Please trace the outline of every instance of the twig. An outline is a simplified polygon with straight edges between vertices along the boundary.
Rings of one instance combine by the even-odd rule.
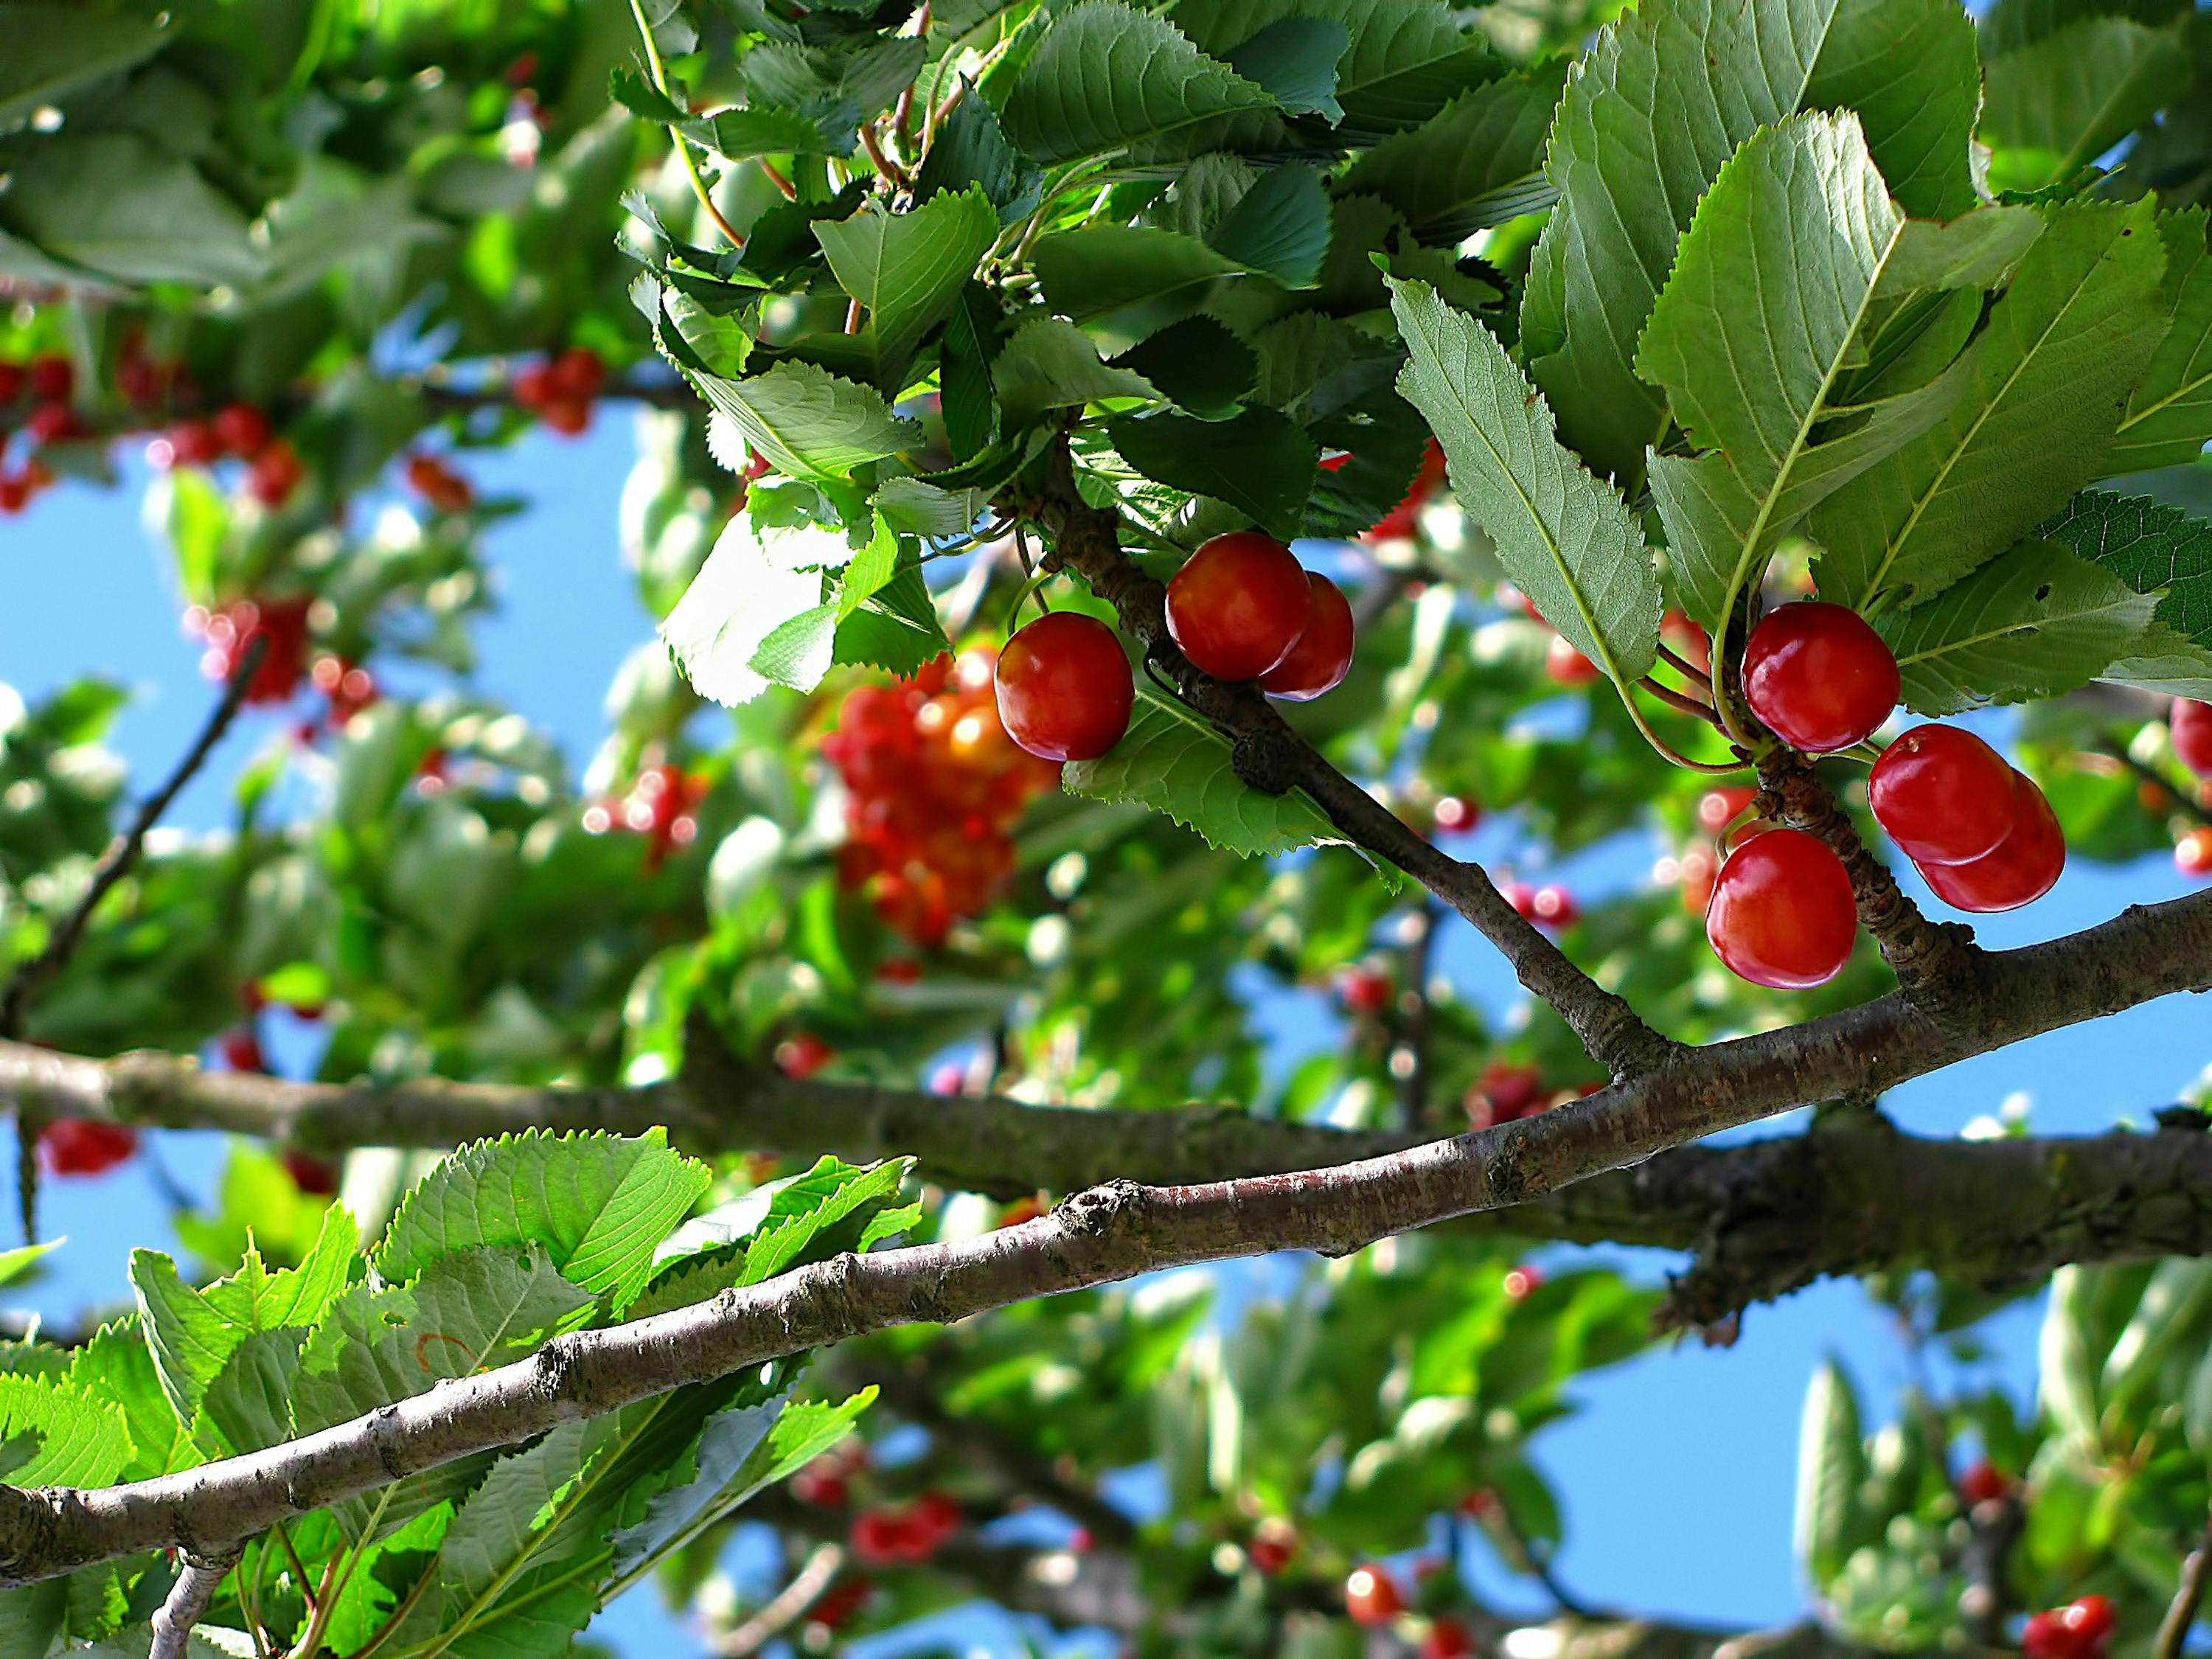
[[[741,1659],[757,1652],[788,1628],[826,1591],[845,1560],[845,1551],[837,1544],[825,1541],[817,1546],[784,1589],[750,1618],[713,1643],[711,1650],[723,1659]]]
[[[1707,671],[1700,669],[1674,652],[1662,642],[1657,647],[1659,658],[1692,683],[1711,687],[1711,677]]]
[[[185,1554],[181,1572],[152,1619],[152,1639],[148,1659],[185,1659],[191,1632],[206,1611],[219,1585],[240,1558],[241,1550],[234,1547],[205,1558]]]
[[[2182,1659],[2187,1636],[2194,1625],[2212,1572],[2212,1528],[2208,1528],[2208,1534],[2186,1558],[2182,1567],[2175,1595],[2162,1618],[2154,1639],[2154,1659]]]
[[[102,854],[80,900],[54,931],[40,954],[16,970],[0,994],[0,1042],[20,1036],[32,1004],[67,964],[81,944],[97,907],[133,867],[152,829],[220,743],[240,708],[269,645],[265,637],[252,641],[234,669],[222,696],[191,747],[158,789],[141,806],[130,829]],[[38,1143],[45,1116],[33,1104],[17,1099],[17,1192],[19,1215],[26,1243],[37,1243]]]
[[[859,129],[860,138],[871,163],[881,177],[896,191],[902,192],[911,188],[911,181],[906,173],[884,151],[873,123],[863,124]]]
[[[2177,808],[2200,824],[2212,824],[2212,807],[2208,807],[2191,788],[2179,785],[2130,752],[2126,742],[2116,737],[2107,737],[2101,751],[2144,782],[2156,787],[2170,798]]]
[[[1967,1620],[1970,1638],[1983,1648],[1995,1649],[2005,1646],[2005,1627],[2011,1610],[2008,1591],[2010,1553],[2026,1527],[2026,1514],[2016,1491],[1974,1506],[1968,1516],[1970,1532],[1962,1565],[1967,1583],[1960,1599],[1960,1611]]]
[[[1676,711],[1719,729],[1719,717],[1711,706],[1692,696],[1668,688],[1648,676],[1638,682],[1642,688]],[[1740,769],[1743,763],[1737,763],[1735,769]]]
[[[797,191],[792,181],[766,155],[754,158],[761,170],[787,201],[797,201]]]
[[[699,203],[732,247],[742,247],[745,240],[729,222],[714,202],[699,169],[688,142],[681,132],[672,127],[671,137]],[[631,11],[642,40],[650,75],[655,88],[672,102],[665,65],[641,0],[631,0]]]

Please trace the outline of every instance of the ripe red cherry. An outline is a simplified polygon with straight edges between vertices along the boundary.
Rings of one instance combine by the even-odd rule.
[[[1740,786],[1722,786],[1709,791],[1699,799],[1696,811],[1698,824],[1709,833],[1718,835],[1748,809],[1759,793],[1755,788]]]
[[[1327,577],[1308,572],[1306,578],[1312,599],[1311,617],[1304,632],[1282,660],[1259,678],[1261,689],[1270,695],[1300,702],[1316,698],[1340,684],[1348,670],[1355,645],[1355,626],[1351,607],[1341,590]]]
[[[2063,1610],[2060,1616],[2066,1627],[2082,1641],[2094,1647],[2100,1647],[2112,1634],[2117,1626],[2117,1612],[2112,1601],[2103,1594],[2091,1593],[2077,1599]]]
[[[1443,796],[1437,800],[1433,812],[1433,827],[1438,834],[1462,834],[1470,832],[1477,827],[1480,818],[1480,808],[1472,802],[1460,796]]]
[[[171,427],[166,434],[170,466],[205,467],[220,459],[224,447],[212,427],[206,422],[185,421]]]
[[[1167,623],[1176,643],[1195,666],[1217,679],[1233,682],[1256,679],[1275,667],[1291,653],[1312,619],[1315,599],[1305,573],[1286,545],[1257,532],[1236,532],[1213,538],[1200,547],[1168,584],[1165,605]]]
[[[1547,884],[1535,889],[1530,898],[1531,918],[1540,926],[1556,929],[1571,927],[1580,919],[1579,905],[1569,890],[1556,884]]]
[[[1017,744],[1030,754],[1051,762],[1097,759],[1113,749],[1127,730],[1133,702],[1133,682],[1127,659],[1114,630],[1096,618],[1073,611],[1048,614],[1020,629],[1000,653],[994,674],[1000,722]]]
[[[211,422],[214,434],[226,452],[250,459],[258,454],[269,443],[273,434],[269,419],[260,410],[245,403],[232,403],[218,411]]]
[[[1445,1616],[1434,1620],[1419,1651],[1421,1659],[1470,1659],[1476,1650],[1471,1632],[1456,1620]]]
[[[298,1152],[286,1152],[282,1158],[283,1164],[299,1192],[312,1196],[334,1196],[338,1189],[338,1172],[334,1165]]]
[[[2177,699],[2169,714],[2170,732],[2176,756],[2198,778],[2212,780],[2212,703],[2186,699]]]
[[[836,1058],[836,1051],[820,1036],[802,1031],[777,1044],[775,1057],[779,1069],[787,1076],[795,1080],[805,1080],[818,1073]]]
[[[1961,729],[1930,724],[1914,727],[1891,744],[1872,769],[1869,785],[1870,806],[1876,819],[1897,846],[1917,864],[1957,866],[1991,853],[2012,830],[2015,817],[2011,769],[2001,756],[1981,739]]]
[[[1392,996],[1392,985],[1388,975],[1367,968],[1349,968],[1340,973],[1337,986],[1338,995],[1344,1006],[1352,1013],[1370,1016],[1379,1014],[1388,1008]]]
[[[40,1152],[49,1173],[59,1176],[95,1176],[129,1160],[137,1147],[137,1133],[129,1127],[84,1120],[58,1119],[46,1125],[40,1133]]]
[[[599,392],[606,378],[604,362],[596,351],[586,347],[570,347],[549,361],[546,373],[555,396],[588,402]]]
[[[2061,1611],[2051,1610],[2034,1614],[2027,1621],[2022,1638],[2022,1650],[2025,1659],[2084,1659],[2084,1644],[2065,1626]]]
[[[1264,1576],[1276,1577],[1289,1566],[1296,1553],[1295,1537],[1269,1534],[1254,1537],[1248,1547],[1247,1555],[1253,1566]]]
[[[1486,1068],[1463,1102],[1473,1129],[1480,1129],[1534,1115],[1543,1110],[1550,1095],[1536,1066],[1493,1060]]]
[[[1545,666],[1547,676],[1562,687],[1574,689],[1589,685],[1601,678],[1601,671],[1596,664],[1584,655],[1563,635],[1554,635],[1547,647]]]
[[[232,1072],[264,1074],[268,1069],[265,1054],[257,1036],[250,1028],[241,1026],[228,1032],[220,1040],[219,1051],[225,1066]]]
[[[1919,865],[1920,872],[1938,897],[1953,908],[1975,914],[1993,914],[2020,908],[2042,896],[2056,884],[2065,866],[2066,846],[2062,829],[2043,792],[2026,775],[2013,771],[2014,825],[2003,842],[1984,857],[1960,865]]]
[[[565,437],[580,435],[589,428],[592,405],[586,399],[556,397],[545,404],[539,413],[544,425]]]
[[[1750,982],[1774,988],[1803,988],[1824,983],[1842,970],[1856,938],[1856,917],[1850,879],[1836,854],[1814,836],[1796,830],[1774,829],[1740,845],[1722,866],[1707,915],[1707,935],[1716,952],[1731,970]]]
[[[1847,748],[1871,736],[1895,708],[1902,685],[1894,654],[1862,617],[1841,605],[1808,600],[1788,604],[1768,614],[1752,632],[1744,657],[1744,690],[1754,714],[1793,747],[1817,754]]]
[[[1509,1270],[1503,1277],[1502,1287],[1508,1300],[1516,1304],[1524,1300],[1542,1285],[1543,1277],[1540,1269],[1530,1264],[1521,1264]]]
[[[288,501],[305,476],[305,465],[290,443],[278,440],[262,449],[253,460],[248,471],[247,486],[253,497],[264,507],[275,510]]]
[[[46,355],[34,359],[27,365],[27,380],[33,398],[42,403],[58,403],[70,398],[74,382],[73,362],[64,355]]]
[[[1443,486],[1446,476],[1446,459],[1433,436],[1425,441],[1423,459],[1416,477],[1398,504],[1364,534],[1366,539],[1401,539],[1413,538],[1418,531],[1419,511],[1427,500]]]
[[[2009,1478],[1984,1458],[1969,1467],[1960,1479],[1958,1489],[1960,1498],[1970,1506],[2003,1498],[2013,1488]]]
[[[2197,878],[2212,878],[2212,827],[2199,827],[2191,830],[2181,837],[2175,848],[2174,860],[2177,870],[2184,876]]]
[[[1382,1570],[1371,1566],[1360,1566],[1347,1577],[1345,1591],[1347,1613],[1355,1624],[1371,1627],[1387,1625],[1404,1610],[1404,1601],[1395,1582]]]

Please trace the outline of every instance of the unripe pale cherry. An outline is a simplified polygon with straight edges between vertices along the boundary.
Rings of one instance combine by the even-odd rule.
[[[1978,859],[1994,850],[2012,830],[2015,816],[2012,769],[1996,750],[1975,735],[1959,728],[1930,724],[1912,728],[1892,742],[1873,768],[1869,781],[1869,805],[1875,817],[1897,847],[1919,865],[1956,865]]]
[[[1923,878],[1943,902],[1971,914],[1993,914],[2018,908],[2044,896],[2056,884],[2066,863],[2066,846],[2062,829],[2046,798],[2033,780],[2015,769],[2013,774],[2014,824],[2003,841],[1984,856],[1962,864],[1917,866]]]
[[[1707,935],[1716,952],[1731,970],[1750,982],[1774,988],[1807,988],[1832,979],[1848,960],[1856,937],[1856,916],[1850,882],[1839,858],[1825,842],[1802,830],[1774,828],[1741,844],[1721,867],[1707,915]]]
[[[1311,616],[1304,630],[1285,657],[1259,678],[1261,689],[1270,695],[1300,702],[1319,696],[1340,684],[1348,671],[1355,644],[1355,623],[1347,599],[1334,581],[1316,573],[1305,573],[1312,603]]]
[[[2188,699],[2176,699],[2169,715],[2170,733],[2177,757],[2197,777],[2212,781],[2212,703]]]
[[[1894,654],[1862,617],[1841,605],[1808,600],[1788,604],[1768,614],[1753,631],[1745,651],[1743,680],[1746,696],[1757,717],[1792,746],[1811,754],[1845,749],[1869,738],[1894,710],[1902,687]]]
[[[1165,603],[1166,621],[1176,643],[1195,666],[1216,679],[1234,682],[1256,679],[1284,661],[1312,620],[1315,602],[1305,573],[1286,545],[1257,532],[1237,532],[1218,536],[1201,545],[1169,583]]]
[[[1101,757],[1115,745],[1127,730],[1133,703],[1133,680],[1127,657],[1115,632],[1101,621],[1077,611],[1055,611],[1038,619],[1017,632],[1000,653],[994,672],[1000,720],[1016,743],[1032,755],[1051,761],[1080,761]]]

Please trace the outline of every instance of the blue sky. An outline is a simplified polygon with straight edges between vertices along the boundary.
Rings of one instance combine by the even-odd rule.
[[[1839,1355],[1876,1401],[1887,1401],[1906,1376],[1905,1353],[1884,1316],[1852,1285],[1826,1285],[1752,1314],[1733,1350],[1668,1347],[1584,1383],[1581,1415],[1545,1433],[1541,1459],[1560,1488],[1570,1533],[1560,1574],[1588,1601],[1750,1626],[1790,1618],[1804,1603],[1789,1547],[1797,1416],[1808,1376],[1824,1353]],[[650,631],[616,550],[616,501],[632,457],[628,421],[607,411],[583,441],[533,435],[507,453],[470,458],[481,491],[526,495],[534,507],[492,533],[499,612],[480,626],[477,687],[558,736],[579,769],[599,737],[601,697],[618,663]],[[0,610],[0,678],[32,699],[88,670],[113,675],[135,692],[113,738],[141,784],[169,765],[204,716],[209,701],[159,545],[139,526],[141,471],[133,462],[123,489],[105,493],[73,484],[44,497],[26,518],[0,520],[0,567],[12,603]],[[2208,1062],[2202,1018],[2170,1001],[1972,1061],[1896,1091],[1887,1106],[1901,1125],[1923,1133],[1952,1133],[2019,1091],[2033,1097],[2033,1122],[2045,1131],[2095,1132],[2172,1100]],[[101,1182],[49,1184],[47,1227],[71,1239],[31,1300],[55,1318],[124,1292],[124,1261],[163,1208],[141,1164]],[[2048,901],[1982,927],[1986,942],[2006,946],[2056,935],[2184,889],[2168,861],[2157,857],[2124,871],[2075,865]],[[288,729],[275,715],[246,719],[171,820],[200,827],[223,820],[227,778],[250,751]],[[629,1655],[698,1651],[641,1590],[603,1620],[601,1632]],[[1989,1370],[2022,1396],[2033,1389],[2035,1307],[2026,1304],[1991,1322]],[[1502,1006],[1512,981],[1478,939],[1456,928],[1439,958],[1466,995]],[[1654,849],[1626,841],[1576,860],[1565,873],[1587,893],[1644,878]],[[161,1156],[187,1187],[205,1184],[221,1150],[209,1136],[165,1136]],[[1310,1006],[1266,1011],[1285,1044],[1313,1040]],[[1489,1567],[1481,1585],[1500,1605],[1540,1612],[1542,1601]],[[1655,1279],[1674,1262],[1655,1252],[1589,1251]],[[960,1633],[975,1651],[1000,1652],[994,1621],[965,1621]]]

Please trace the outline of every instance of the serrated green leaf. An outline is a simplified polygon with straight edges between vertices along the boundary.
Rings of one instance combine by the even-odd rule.
[[[901,570],[837,626],[834,657],[837,663],[878,667],[899,675],[909,675],[950,648],[919,567],[910,565]]]
[[[253,1333],[234,1348],[205,1391],[193,1425],[193,1440],[231,1455],[265,1449],[291,1438],[290,1394],[296,1377],[307,1330],[304,1326]]]
[[[2191,84],[2191,65],[2173,30],[2149,28],[2124,17],[2083,17],[2042,40],[1994,58],[1984,66],[1985,94],[1978,134],[1990,146],[1990,179],[1995,188],[2032,191],[2064,180],[2166,106],[2187,95]]]
[[[1926,604],[1884,614],[1876,626],[1896,655],[1904,678],[1903,702],[1916,713],[1936,715],[2063,694],[2088,683],[2140,638],[2157,603],[2056,542],[2030,538]]]
[[[831,374],[813,364],[787,360],[760,374],[734,380],[714,377],[695,377],[695,384],[719,417],[786,477],[817,482],[842,481],[867,462],[890,456],[920,441],[919,428],[895,416],[874,388]]]
[[[112,1484],[130,1460],[131,1448],[124,1409],[119,1403],[88,1397],[57,1375],[0,1374],[0,1479],[15,1486],[66,1486],[96,1487]]]
[[[858,142],[857,126],[826,131],[821,123],[789,110],[769,106],[726,109],[707,118],[685,118],[682,123],[684,135],[728,161],[737,161],[761,156],[792,154],[851,155]]]
[[[633,1139],[603,1133],[526,1133],[471,1144],[459,1150],[406,1194],[371,1261],[387,1283],[404,1285],[453,1251],[479,1247],[543,1245],[555,1270],[591,1296],[608,1296],[618,1308],[643,1285],[657,1245],[689,1212],[711,1178],[707,1167],[670,1149],[665,1130],[656,1128]]]
[[[2163,594],[2154,612],[2160,622],[2199,647],[2212,648],[2212,525],[2148,496],[2129,496],[2092,489],[2078,495],[2061,512],[2036,528],[2035,535],[2064,544],[2078,555],[2110,572],[2136,594]]]
[[[1979,207],[1945,224],[1923,220],[1906,220],[1877,283],[1877,299],[1896,299],[1917,290],[1984,289],[2002,286],[2043,231],[2043,220],[2033,209],[2018,206],[1994,205]]]
[[[609,93],[613,100],[638,118],[662,125],[681,125],[692,120],[690,112],[654,85],[640,69],[619,64],[610,71]]]
[[[44,1258],[67,1241],[58,1238],[0,1252],[0,1285],[9,1284],[32,1273]]]
[[[1129,369],[1106,366],[1095,343],[1073,324],[1056,318],[1037,317],[1021,325],[998,353],[993,366],[993,380],[1001,410],[1012,422],[1026,422],[1049,408],[1075,406],[1109,398],[1154,398],[1161,395],[1144,376]]]
[[[817,687],[833,664],[835,638],[842,611],[838,600],[820,603],[779,623],[760,642],[746,662],[747,669],[771,684],[808,692]]]
[[[1228,742],[1199,717],[1140,684],[1128,731],[1114,750],[1102,759],[1069,763],[1062,771],[1063,787],[1070,793],[1109,802],[1131,801],[1150,807],[1199,834],[1209,845],[1246,857],[1265,857],[1338,839],[1330,821],[1302,790],[1275,797],[1254,790],[1237,777]]]
[[[1311,288],[1317,283],[1329,241],[1330,204],[1316,172],[1307,167],[1288,163],[1265,170],[1220,220],[1209,239],[1215,251],[1244,269],[1266,274],[1290,289]]]
[[[1542,173],[1547,138],[1567,76],[1567,60],[1561,58],[1464,93],[1423,125],[1388,138],[1362,155],[1339,185],[1342,192],[1370,194],[1391,204],[1417,233],[1431,240],[1455,240],[1549,202],[1553,191]]]
[[[358,1244],[354,1221],[340,1205],[326,1209],[316,1242],[298,1269],[267,1270],[258,1251],[250,1248],[238,1273],[201,1289],[186,1285],[169,1256],[151,1250],[136,1249],[131,1259],[130,1275],[162,1389],[178,1419],[189,1422],[198,1410],[205,1390],[237,1346],[257,1332],[312,1325],[341,1293],[351,1272]]]
[[[1341,120],[1345,112],[1334,96],[1339,62],[1350,46],[1351,34],[1345,24],[1334,18],[1304,15],[1284,17],[1265,27],[1223,55],[1227,64],[1238,74],[1262,87],[1285,112],[1317,115],[1333,125]]]
[[[132,1318],[102,1326],[71,1359],[68,1371],[71,1387],[88,1397],[114,1403],[122,1407],[131,1446],[131,1460],[120,1473],[122,1480],[146,1479],[195,1466],[203,1460],[184,1421],[177,1413],[162,1389],[160,1375],[139,1320]]]
[[[1053,21],[1011,92],[1002,112],[1006,134],[1017,148],[1040,161],[1052,162],[1108,153],[1220,115],[1273,106],[1274,100],[1266,89],[1201,52],[1170,23],[1114,0],[1083,0]]]
[[[941,193],[980,188],[994,207],[1000,224],[1009,224],[1036,210],[1042,186],[1042,171],[1017,154],[1006,140],[996,113],[985,98],[969,95],[939,125],[915,179],[916,203],[926,204]]]
[[[168,10],[153,5],[106,9],[73,4],[10,3],[5,9],[4,26],[9,50],[0,66],[0,130],[14,126],[42,105],[52,104],[75,86],[125,69],[159,49],[175,19]]]
[[[2113,476],[2192,463],[2212,438],[2212,253],[2207,247],[2208,211],[2198,207],[2160,216],[2158,223],[2167,260],[2163,291],[2168,325],[2155,353],[2133,391],[2101,475]]]
[[[2100,1373],[2106,1346],[2092,1329],[2097,1280],[2094,1270],[2071,1264],[2053,1274],[2039,1342],[2039,1396],[2040,1406],[2082,1455],[2095,1462],[2104,1451],[2100,1426]]]
[[[2160,696],[2212,702],[2212,649],[2179,634],[2154,618],[2127,654],[2108,665],[2098,678],[2110,683],[2130,686]]]
[[[1799,1437],[1795,1533],[1795,1551],[1815,1589],[1823,1591],[1841,1570],[1856,1532],[1856,1496],[1867,1474],[1858,1407],[1850,1384],[1832,1361],[1824,1361],[1814,1373],[1802,1409]]]
[[[1936,426],[1814,508],[1810,529],[1824,549],[1819,573],[1824,595],[1863,610],[1886,589],[1929,596],[2011,544],[2062,505],[2092,476],[2117,427],[2124,398],[2154,348],[2161,254],[2147,208],[2081,205],[2057,209],[1962,362],[1970,380]]]
[[[825,1156],[806,1174],[779,1186],[764,1219],[747,1241],[745,1265],[738,1284],[757,1285],[803,1263],[860,1249],[872,1223],[895,1199],[911,1169],[910,1160],[896,1159],[862,1169]]]
[[[1143,476],[1176,489],[1225,501],[1271,534],[1286,539],[1297,534],[1318,467],[1319,449],[1313,439],[1275,410],[1252,407],[1227,420],[1210,421],[1170,411],[1107,422],[1108,435],[1122,459]]]
[[[230,198],[212,185],[186,158],[143,133],[94,131],[76,136],[58,135],[14,164],[4,203],[0,203],[0,226],[64,262],[126,283],[174,283],[198,288],[250,286],[264,274],[264,257],[252,240],[247,216]]]
[[[1000,231],[997,213],[981,186],[942,193],[906,213],[893,216],[872,198],[848,220],[813,222],[812,228],[840,283],[864,307],[877,366],[872,377],[892,391],[923,337],[945,319]]]
[[[1555,438],[1551,410],[1491,333],[1464,313],[1448,307],[1425,283],[1393,283],[1392,306],[1410,353],[1398,389],[1425,417],[1447,457],[1449,478],[1459,502],[1495,541],[1506,571],[1561,634],[1625,689],[1648,671],[1656,659],[1661,605],[1656,572],[1644,538],[1617,489],[1592,476]]]
[[[1080,319],[1142,301],[1160,301],[1195,294],[1219,279],[1243,275],[1243,267],[1200,239],[1170,230],[1146,227],[1101,224],[1042,237],[1032,251],[1031,264],[1053,310]]]
[[[1795,110],[1856,101],[1870,151],[1899,183],[1893,189],[1907,212],[1945,219],[1973,205],[1964,139],[1978,90],[1970,25],[1953,7],[1949,23],[1936,15],[1938,0],[1884,0],[1844,7],[1836,0],[1786,0],[1753,10],[1711,0],[1661,0],[1607,26],[1572,78],[1554,122],[1546,171],[1565,199],[1546,228],[1532,262],[1522,307],[1522,337],[1531,377],[1556,410],[1560,434],[1601,472],[1632,479],[1663,433],[1663,398],[1633,373],[1636,344],[1697,203],[1740,143]],[[1946,159],[1933,139],[1955,128],[1960,143]],[[1923,169],[1915,158],[1923,149],[1944,164]]]
[[[878,488],[871,502],[880,523],[896,532],[946,540],[972,532],[989,509],[989,493],[977,489],[947,490],[915,477],[890,479]]]
[[[948,445],[958,461],[971,461],[986,449],[997,428],[998,415],[990,369],[1005,333],[1005,315],[996,298],[981,284],[970,282],[956,301],[939,344],[940,409]]]
[[[1226,419],[1233,415],[1255,386],[1258,366],[1254,350],[1216,319],[1201,315],[1185,319],[1151,335],[1112,360],[1111,368],[1133,372],[1186,412],[1207,419]]]
[[[802,117],[814,126],[822,144],[833,145],[842,138],[845,148],[832,153],[848,153],[858,125],[882,112],[915,77],[927,51],[922,40],[911,36],[873,36],[848,47],[811,46],[775,40],[754,46],[742,56],[739,66],[753,106],[780,109]]]

